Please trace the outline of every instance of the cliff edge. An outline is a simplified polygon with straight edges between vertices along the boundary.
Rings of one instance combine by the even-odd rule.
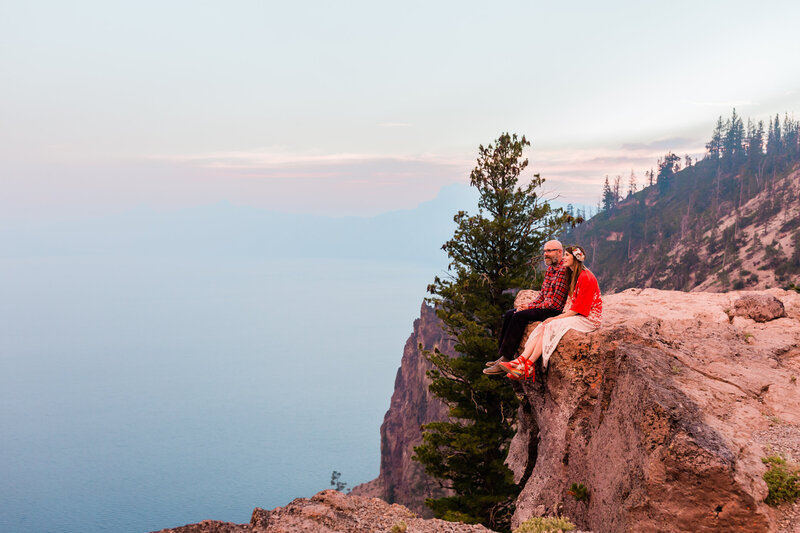
[[[535,382],[516,385],[522,400],[517,431],[507,461],[522,487],[513,521],[514,527],[533,515],[565,514],[584,529],[599,531],[675,532],[682,531],[800,531],[800,523],[791,519],[798,506],[775,510],[764,503],[768,490],[762,477],[766,469],[760,458],[779,452],[800,461],[800,302],[799,293],[774,289],[760,292],[689,293],[651,289],[632,289],[605,297],[603,326],[591,334],[568,331],[551,359],[547,372],[538,374]],[[574,482],[587,488],[587,498],[580,501],[568,492]]]
[[[441,351],[453,355],[454,340],[443,331],[442,325],[433,308],[423,303],[420,312],[420,318],[415,320],[412,332],[405,345],[400,367],[397,373],[391,403],[380,429],[381,437],[381,460],[379,477],[372,481],[354,487],[351,494],[378,497],[390,503],[400,503],[421,516],[432,517],[432,512],[424,503],[426,498],[445,496],[445,492],[434,479],[426,474],[422,465],[412,460],[413,448],[422,443],[422,425],[430,422],[447,420],[449,408],[429,391],[429,380],[426,373],[432,366],[419,350],[421,344],[426,351],[437,348]]]

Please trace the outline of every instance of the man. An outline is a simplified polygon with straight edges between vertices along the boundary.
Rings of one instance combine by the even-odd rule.
[[[558,240],[550,240],[544,246],[544,261],[547,266],[543,283],[538,297],[525,309],[520,310],[512,309],[505,313],[500,338],[500,344],[498,352],[500,358],[488,364],[483,372],[490,375],[499,374],[504,374],[508,371],[499,366],[499,362],[512,360],[518,349],[527,325],[532,322],[543,321],[547,318],[561,314],[566,301],[568,292],[566,268],[562,265],[563,247]]]

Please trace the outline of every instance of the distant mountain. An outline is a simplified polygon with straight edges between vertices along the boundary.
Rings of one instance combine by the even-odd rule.
[[[410,261],[445,267],[447,259],[440,247],[454,231],[453,215],[459,210],[475,210],[477,203],[476,191],[465,185],[456,184],[444,187],[437,197],[412,209],[391,212],[371,217],[337,217],[277,212],[227,203],[163,212],[144,206],[115,216],[62,223],[40,223],[0,227],[0,257],[70,255],[176,256],[198,257],[235,257],[248,256],[286,259],[345,258],[349,259]]]
[[[464,184],[452,184],[442,188],[436,197],[411,209],[399,210],[369,217],[348,216],[344,217],[284,213],[224,202],[216,204],[170,211],[160,211],[144,206],[117,215],[79,221],[0,225],[0,257],[60,256],[215,257],[262,257],[278,259],[347,259],[385,261],[405,261],[445,268],[448,259],[440,247],[452,237],[455,227],[453,216],[460,210],[476,213],[478,196],[476,189]],[[562,202],[550,202],[553,206],[566,207]]]
[[[613,292],[632,287],[647,287],[688,291],[717,291],[797,286],[800,282],[800,150],[797,122],[786,121],[776,138],[770,123],[770,143],[765,151],[748,135],[740,139],[735,149],[725,149],[726,129],[722,126],[717,147],[712,139],[707,157],[682,169],[676,163],[680,159],[669,153],[659,164],[659,175],[654,184],[624,199],[604,198],[606,209],[568,234],[564,240],[583,244],[588,254],[588,266],[598,277],[605,292]]]

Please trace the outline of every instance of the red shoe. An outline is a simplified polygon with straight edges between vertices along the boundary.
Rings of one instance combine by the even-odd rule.
[[[507,377],[517,380],[524,380],[526,379],[535,380],[535,372],[534,363],[520,355],[520,357],[510,362],[503,362],[499,363],[499,366],[508,372]]]

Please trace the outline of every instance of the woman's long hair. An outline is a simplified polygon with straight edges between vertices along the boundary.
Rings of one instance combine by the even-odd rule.
[[[574,270],[567,269],[568,279],[567,281],[569,289],[568,294],[572,297],[576,286],[578,277],[584,269],[585,271],[584,262],[575,257],[575,252],[579,250],[585,262],[585,252],[583,248],[579,246],[569,246],[564,250],[574,257]]]

